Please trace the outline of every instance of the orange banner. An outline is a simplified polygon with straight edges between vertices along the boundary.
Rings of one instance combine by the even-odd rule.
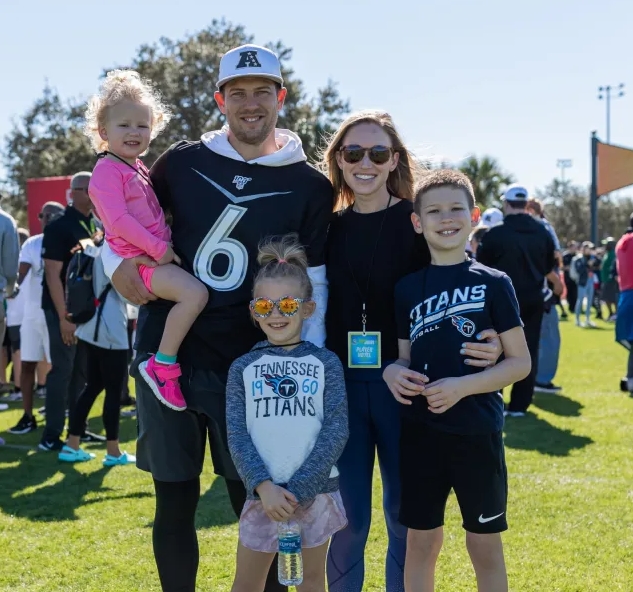
[[[611,192],[633,184],[633,149],[629,149],[598,142],[597,147],[598,162],[597,171],[597,196],[605,195]]]

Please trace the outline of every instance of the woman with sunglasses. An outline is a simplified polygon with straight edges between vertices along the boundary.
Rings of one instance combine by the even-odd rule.
[[[415,233],[411,221],[415,161],[403,143],[390,116],[383,112],[365,111],[349,116],[330,140],[322,164],[334,187],[337,211],[329,229],[326,262],[329,287],[329,300],[326,315],[327,347],[338,355],[344,366],[348,400],[350,437],[339,462],[340,489],[350,524],[333,536],[328,556],[327,573],[330,592],[362,592],[364,577],[364,552],[371,521],[373,467],[377,451],[383,486],[383,506],[389,542],[386,557],[386,592],[404,592],[403,574],[406,546],[406,530],[398,521],[400,500],[399,461],[400,409],[382,378],[382,368],[398,357],[398,344],[394,312],[394,288],[400,278],[430,263],[430,254],[424,237]],[[478,338],[490,343],[471,344],[464,350],[465,363],[483,367],[494,364],[502,350],[495,331],[483,331]]]

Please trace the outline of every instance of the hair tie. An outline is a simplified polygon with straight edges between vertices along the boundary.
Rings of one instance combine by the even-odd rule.
[[[278,263],[280,264],[283,263],[287,263],[287,260],[285,259],[278,259]]]

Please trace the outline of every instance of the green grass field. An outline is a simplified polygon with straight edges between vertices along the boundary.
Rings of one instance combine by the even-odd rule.
[[[537,395],[529,417],[507,421],[505,433],[510,481],[509,530],[504,536],[511,590],[523,592],[631,592],[633,588],[633,399],[618,391],[618,382],[625,369],[626,352],[613,342],[613,326],[601,322],[597,329],[579,329],[570,322],[561,322],[563,345],[557,382],[565,386],[562,396]],[[34,452],[40,432],[26,436],[13,436],[3,433],[8,445],[0,449],[0,591],[126,592],[159,590],[151,546],[151,528],[153,517],[153,489],[149,476],[133,467],[102,468],[103,448],[97,444],[87,447],[98,454],[95,461],[74,466],[62,465],[52,453]],[[198,589],[224,591],[231,589],[237,528],[221,480],[215,479],[208,461],[203,477],[203,492],[197,520],[201,555]],[[453,496],[449,502],[445,542],[438,566],[438,590],[448,592],[476,591],[474,575],[465,550],[457,505]],[[374,592],[385,590],[382,570],[386,536],[380,508],[381,486],[376,476],[374,490],[374,520],[368,544],[366,590]],[[135,420],[122,419],[122,438],[128,451],[134,451]],[[16,422],[21,413],[15,404],[10,411],[0,412],[0,434]],[[100,420],[91,421],[93,430],[101,426]]]

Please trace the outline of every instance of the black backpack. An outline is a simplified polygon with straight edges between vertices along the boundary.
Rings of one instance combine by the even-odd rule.
[[[93,271],[95,258],[86,254],[81,249],[73,254],[67,269],[65,297],[67,313],[74,324],[84,324],[89,321],[97,314],[97,320],[94,335],[94,341],[98,339],[98,333],[105,300],[112,286],[108,284],[97,298],[93,286]]]

